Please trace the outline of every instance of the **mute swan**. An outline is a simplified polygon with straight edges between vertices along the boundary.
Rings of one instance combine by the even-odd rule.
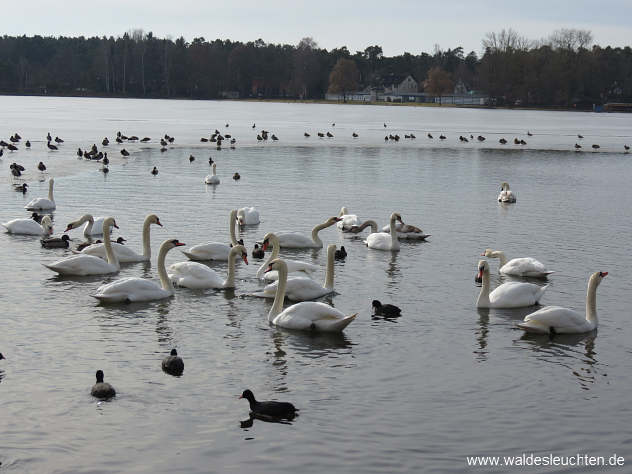
[[[322,285],[306,276],[301,276],[291,277],[287,280],[285,288],[285,294],[288,299],[294,301],[304,301],[316,299],[334,292],[334,257],[336,249],[336,244],[330,244],[327,249],[327,264],[324,284]],[[267,298],[275,298],[279,281],[273,283],[269,284],[260,292],[253,293],[252,296]]]
[[[526,316],[523,322],[518,324],[518,327],[528,332],[558,334],[571,334],[588,332],[597,328],[598,324],[598,320],[596,306],[596,291],[603,278],[608,275],[608,272],[595,272],[590,277],[588,283],[586,303],[586,314],[584,315],[567,308],[556,306],[547,306],[537,311]]]
[[[273,305],[268,314],[268,321],[274,325],[288,329],[330,332],[340,332],[355,319],[358,313],[347,316],[340,311],[324,303],[310,301],[297,303],[283,310],[287,280],[287,267],[282,259],[276,259],[269,264],[268,270],[277,270],[279,274],[279,282]]]
[[[112,248],[118,259],[122,263],[132,263],[150,261],[151,257],[150,227],[153,223],[162,227],[162,224],[159,219],[155,214],[151,214],[145,217],[143,224],[142,236],[143,246],[143,254],[138,254],[127,246],[120,243],[112,243]],[[106,257],[104,244],[93,244],[83,249],[81,253],[92,255],[102,258]]]
[[[355,225],[350,228],[349,228],[348,232],[353,233],[359,233],[367,227],[370,226],[371,228],[371,233],[376,233],[378,232],[377,223],[373,220],[367,220],[362,223],[363,224],[358,225]],[[390,231],[390,226],[389,229]]]
[[[206,184],[210,184],[214,185],[216,184],[220,184],[220,180],[218,176],[216,174],[216,164],[212,162],[212,173],[211,175],[207,175],[204,180]]]
[[[48,198],[36,198],[30,201],[24,208],[30,211],[41,210],[55,210],[56,206],[53,195],[54,179],[50,177],[49,181],[49,185]]]
[[[151,280],[134,277],[120,279],[108,284],[99,287],[93,297],[103,303],[142,302],[164,299],[170,297],[174,294],[173,287],[169,279],[165,266],[165,260],[167,252],[176,247],[186,245],[175,239],[170,239],[164,241],[160,247],[157,264],[161,285],[159,285]]]
[[[340,217],[331,217],[325,221],[325,222],[314,227],[312,231],[311,237],[308,237],[299,233],[293,232],[280,232],[276,233],[281,248],[323,248],[323,243],[318,236],[319,231],[323,229],[331,226],[342,220]]]
[[[246,389],[239,398],[248,400],[252,414],[270,418],[283,419],[292,419],[296,416],[296,412],[300,411],[294,407],[294,405],[288,402],[268,401],[260,402],[256,400],[254,395],[251,390]]]
[[[401,223],[396,224],[397,235],[398,239],[413,240],[424,240],[430,236],[430,234],[426,234],[418,227],[400,222]],[[390,225],[382,227],[382,232],[390,233]]]
[[[482,287],[477,302],[477,308],[515,308],[531,306],[537,304],[545,292],[548,285],[542,287],[531,283],[519,282],[508,282],[499,286],[490,293],[490,288],[489,267],[487,261],[481,259],[478,264],[478,273],[476,279],[477,282],[482,282]]]
[[[496,251],[491,249],[487,249],[480,255],[490,258],[499,258],[500,260],[499,272],[506,275],[527,277],[544,278],[555,272],[552,271],[547,271],[545,265],[532,257],[515,258],[508,261],[503,251]]]
[[[501,191],[498,197],[498,201],[500,202],[509,203],[515,203],[516,201],[516,197],[514,193],[510,190],[509,185],[506,181],[501,184]]]
[[[95,220],[91,214],[84,214],[79,220],[69,223],[65,231],[66,232],[79,227],[85,222],[84,230],[83,234],[85,238],[90,239],[94,235],[99,235],[103,234],[103,221],[106,217],[99,217]]]
[[[237,218],[240,225],[255,225],[260,223],[260,216],[258,211],[253,207],[245,207],[239,209],[237,213]]]
[[[216,272],[203,264],[189,261],[176,263],[171,265],[168,270],[168,275],[170,279],[175,285],[192,289],[223,288],[235,288],[235,259],[239,255],[246,264],[248,264],[247,253],[245,247],[241,245],[237,245],[231,248],[228,258],[228,273],[226,281]]]
[[[400,246],[396,231],[396,220],[403,224],[400,214],[395,212],[391,214],[390,221],[390,233],[383,232],[370,234],[364,242],[370,248],[380,250],[400,251]]]
[[[210,242],[205,244],[199,244],[192,247],[187,251],[181,251],[185,256],[191,260],[201,261],[212,260],[227,261],[231,249],[231,245],[217,242]],[[235,228],[237,212],[235,209],[230,212],[229,223],[229,228],[230,238],[232,246],[240,245],[239,244],[235,236]]]
[[[182,358],[178,356],[176,349],[172,349],[170,355],[166,357],[162,360],[162,370],[169,374],[178,376],[182,374],[184,369],[184,364]]]
[[[104,242],[107,259],[107,262],[100,258],[95,256],[82,253],[71,256],[48,265],[44,264],[45,267],[62,275],[76,275],[80,276],[110,274],[118,272],[120,268],[119,261],[112,248],[110,237],[110,227],[118,228],[113,217],[107,217],[104,222]]]
[[[91,395],[95,397],[105,399],[113,397],[116,395],[115,389],[108,383],[104,383],[104,374],[102,370],[98,370],[96,373],[96,382],[93,386],[91,390]]]
[[[349,214],[346,207],[342,207],[340,211],[338,216],[342,219],[336,224],[338,229],[342,230],[344,232],[348,232],[351,227],[355,225],[360,225],[360,220],[357,215]]]
[[[278,272],[274,271],[266,272],[268,266],[272,260],[278,258],[280,251],[280,247],[278,238],[276,234],[269,232],[264,237],[263,246],[264,252],[272,244],[273,249],[271,254],[265,262],[259,268],[256,275],[258,279],[274,280],[278,280]],[[304,276],[309,276],[314,272],[320,268],[316,265],[296,260],[290,260],[284,259],[289,273],[299,273]]]
[[[46,215],[41,219],[41,225],[31,218],[26,218],[14,219],[5,223],[0,224],[1,225],[6,228],[7,233],[23,235],[30,235],[47,236],[53,234],[53,228],[51,218]]]

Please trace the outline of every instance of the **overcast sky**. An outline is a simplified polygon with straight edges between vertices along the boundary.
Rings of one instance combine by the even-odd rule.
[[[353,53],[372,45],[381,45],[386,56],[410,53],[433,52],[435,43],[443,49],[461,46],[467,51],[481,52],[481,40],[487,32],[510,28],[531,39],[542,39],[558,28],[578,28],[591,30],[597,45],[625,46],[632,44],[632,0],[520,0],[444,0],[440,1],[412,0],[364,0],[360,1],[324,0],[308,2],[284,0],[179,0],[175,1],[157,0],[1,0],[3,18],[1,32],[6,35],[83,36],[121,35],[127,30],[140,28],[157,36],[184,37],[188,40],[202,36],[208,40],[221,39],[251,41],[261,38],[267,43],[297,44],[303,37],[310,36],[322,47],[329,49],[345,46]]]

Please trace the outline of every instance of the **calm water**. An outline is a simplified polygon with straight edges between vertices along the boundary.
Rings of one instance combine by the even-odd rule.
[[[179,289],[171,300],[141,305],[102,307],[89,296],[106,278],[60,278],[40,265],[69,254],[69,250],[42,250],[37,239],[0,233],[0,258],[4,268],[0,282],[0,350],[7,359],[0,362],[0,472],[197,472],[334,473],[463,472],[467,455],[585,454],[632,458],[629,393],[632,386],[632,332],[630,328],[631,155],[623,155],[623,143],[632,144],[632,115],[325,105],[0,97],[1,139],[17,131],[34,145],[1,158],[0,222],[27,215],[23,204],[48,192],[35,167],[42,160],[56,179],[55,232],[83,214],[114,215],[129,246],[139,249],[142,220],[147,213],[156,212],[166,227],[152,228],[153,264],[125,264],[119,275],[156,278],[155,257],[160,241],[174,237],[191,245],[211,240],[228,241],[227,220],[230,209],[254,205],[261,211],[262,224],[240,232],[249,249],[268,231],[293,229],[306,232],[344,206],[364,219],[373,218],[383,225],[394,210],[432,236],[427,243],[404,243],[399,254],[367,250],[361,239],[344,237],[333,227],[320,233],[324,242],[346,245],[347,261],[336,263],[334,306],[360,315],[340,336],[312,336],[271,328],[265,319],[271,303],[245,296],[261,286],[254,276],[260,262],[238,266],[235,291],[195,291]],[[525,337],[515,324],[532,310],[477,310],[474,278],[480,253],[488,247],[504,250],[509,257],[533,256],[555,271],[543,302],[583,310],[588,276],[598,270],[611,272],[598,290],[599,330],[594,334],[572,337]],[[260,398],[295,402],[302,414],[290,425],[256,421],[248,428],[239,424],[248,418],[248,404],[236,397],[248,387]],[[114,136],[117,131],[154,138],[149,145],[125,145],[131,158],[121,159],[118,145],[110,145],[111,172],[104,177],[97,163],[76,159],[75,150]],[[115,400],[99,404],[88,393],[99,367],[118,391]],[[160,360],[174,346],[185,360],[185,374],[178,379],[160,372]],[[238,138],[236,149],[216,150],[198,139],[216,128]],[[404,315],[397,321],[371,318],[371,299],[399,304]],[[30,190],[24,197],[10,187],[10,162],[23,163]],[[508,181],[519,196],[516,205],[502,207],[495,201],[502,181]],[[325,251],[299,250],[286,254],[325,266]],[[223,182],[214,189],[203,184],[211,155]],[[48,152],[44,140],[48,131],[67,140],[58,152]],[[161,154],[155,139],[167,133],[177,138],[173,147]],[[414,132],[418,139],[384,143],[384,134]],[[279,142],[257,143],[255,132],[264,128],[279,136]],[[598,142],[601,152],[572,152],[580,132],[585,149]],[[487,135],[487,142],[459,144],[458,135]],[[528,146],[498,145],[501,137],[527,139]],[[333,131],[334,139],[316,139],[316,131]],[[185,259],[175,250],[168,255],[167,264]],[[492,261],[493,281],[498,284],[497,261]],[[161,171],[155,178],[148,173],[154,165]],[[443,144],[436,138],[442,132],[449,137]],[[211,265],[224,273],[225,263]],[[242,181],[230,179],[237,170]]]

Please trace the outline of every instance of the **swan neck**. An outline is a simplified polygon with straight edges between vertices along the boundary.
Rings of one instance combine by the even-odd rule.
[[[142,236],[143,246],[143,255],[148,261],[151,257],[150,231],[151,222],[150,218],[146,218],[143,224]]]
[[[398,237],[397,238],[396,220],[395,218],[391,218],[390,223],[391,245],[391,249],[395,250],[400,248]]]
[[[323,244],[322,240],[320,239],[318,235],[319,231],[329,226],[328,225],[327,223],[323,223],[318,225],[313,228],[311,236],[314,243],[316,247],[321,248],[322,248]]]
[[[365,228],[370,226],[371,228],[371,233],[377,233],[378,231],[377,223],[373,220],[365,220],[359,227],[360,230],[364,230]]]
[[[103,231],[104,239],[104,244],[107,261],[110,264],[115,266],[119,269],[119,260],[112,247],[111,240],[110,241],[111,226],[110,228],[111,222],[107,218],[104,222],[104,227]]]
[[[229,229],[231,242],[233,246],[239,245],[237,241],[235,232],[236,220],[236,211],[232,210],[230,214]]]
[[[482,285],[477,302],[477,307],[482,308],[490,308],[490,301],[489,297],[490,291],[490,279],[489,272],[487,269],[483,272],[482,281]]]
[[[271,261],[277,258],[280,252],[279,247],[280,247],[278,237],[274,234],[269,234],[268,239],[272,246],[272,251],[270,255],[266,260],[259,268],[256,275],[259,279],[263,278],[264,273]]]
[[[158,273],[160,281],[162,288],[170,294],[173,294],[173,286],[168,276],[167,271],[165,267],[165,263],[166,255],[170,248],[163,244],[160,248],[157,261]]]
[[[279,265],[278,272],[278,279],[277,288],[273,304],[268,315],[268,321],[272,322],[275,317],[282,311],[285,295],[287,283],[287,275],[288,277],[287,265],[282,260],[282,265]]]
[[[212,168],[212,176],[216,176],[216,167],[215,163],[213,163]]]
[[[598,322],[597,310],[596,305],[596,292],[598,284],[598,278],[591,278],[588,283],[586,303],[586,319],[596,325]]]
[[[331,244],[328,248],[327,257],[327,264],[325,276],[324,288],[328,289],[333,290],[334,284],[334,262],[336,246]]]
[[[84,231],[84,237],[88,239],[90,239],[92,235],[92,231],[94,222],[94,219],[92,215],[85,215],[87,216],[83,216],[80,222],[83,223],[87,222],[88,223],[85,228]]]
[[[51,178],[51,180],[49,180],[49,184],[48,199],[53,202],[54,202],[53,190],[54,186],[54,182]]]
[[[508,261],[506,256],[504,252],[500,251],[495,251],[492,253],[492,257],[495,258],[499,258],[500,260],[499,268],[502,268],[507,262]]]
[[[233,247],[230,252],[228,258],[228,269],[227,278],[223,285],[224,288],[235,288],[235,260],[238,252],[241,254],[241,246],[237,247]]]

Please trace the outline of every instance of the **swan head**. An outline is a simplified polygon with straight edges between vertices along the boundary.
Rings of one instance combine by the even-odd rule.
[[[163,227],[163,226],[159,219],[157,215],[153,214],[151,214],[146,218],[150,224],[155,224],[159,226]]]
[[[264,251],[268,251],[267,250],[271,244],[271,240],[275,239],[276,237],[275,233],[269,232],[264,237],[262,247]]]
[[[272,260],[265,271],[265,273],[276,270],[279,271],[283,268],[287,269],[287,265],[282,259],[278,258],[273,260]]]
[[[393,212],[390,217],[390,221],[392,222],[397,221],[401,223],[402,224],[404,224],[402,218],[400,214],[396,212]]]
[[[52,234],[53,232],[53,227],[51,219],[48,215],[45,215],[42,219],[40,224],[47,234]]]
[[[119,229],[118,225],[117,225],[115,220],[114,217],[106,217],[103,222],[103,229],[113,227],[117,229]]]
[[[67,232],[73,229],[80,227],[83,223],[91,221],[94,222],[93,216],[89,214],[85,214],[79,219],[68,224],[67,227],[64,232]]]
[[[245,248],[242,244],[234,246],[231,250],[231,254],[236,255],[240,255],[245,264],[248,265],[248,261],[246,248]]]
[[[509,191],[510,189],[509,184],[506,182],[502,182],[501,185],[501,191]]]
[[[487,261],[481,259],[478,263],[478,272],[475,278],[475,282],[478,283],[482,283],[483,279],[483,275],[486,273],[489,273],[489,267]]]
[[[161,250],[163,246],[164,247],[168,250],[180,246],[184,246],[187,244],[180,242],[176,239],[168,239],[170,240],[166,240],[161,246]]]
[[[489,258],[495,258],[494,254],[493,256],[494,250],[488,248],[480,255]]]
[[[608,272],[603,272],[599,271],[601,272],[596,272],[591,275],[590,279],[589,284],[595,284],[597,287],[601,282],[608,274]]]
[[[326,223],[328,227],[329,226],[333,225],[336,223],[340,221],[342,221],[342,219],[341,217],[333,216],[331,217],[325,221],[325,225]]]

